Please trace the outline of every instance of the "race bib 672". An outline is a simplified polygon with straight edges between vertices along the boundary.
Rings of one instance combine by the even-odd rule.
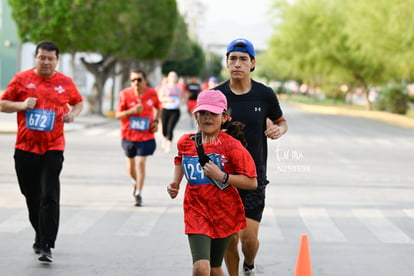
[[[31,130],[44,131],[52,131],[54,127],[55,120],[56,114],[54,111],[39,109],[27,109],[26,112],[26,128]]]

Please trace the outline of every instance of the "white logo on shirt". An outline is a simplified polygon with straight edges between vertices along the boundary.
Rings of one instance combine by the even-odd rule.
[[[65,90],[60,84],[59,86],[54,88],[55,90],[56,91],[60,94],[64,92]]]
[[[254,110],[256,112],[261,112],[261,107],[255,107]]]
[[[36,89],[36,85],[32,83],[30,83],[26,85],[26,88],[31,88]]]

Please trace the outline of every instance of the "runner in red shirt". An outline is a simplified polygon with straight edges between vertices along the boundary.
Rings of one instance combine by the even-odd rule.
[[[39,260],[45,262],[52,262],[51,248],[54,248],[59,225],[60,181],[59,177],[64,159],[63,154],[65,146],[64,131],[64,123],[71,123],[82,110],[82,98],[72,80],[59,72],[55,71],[59,58],[59,47],[51,41],[43,41],[38,44],[35,51],[35,57],[36,67],[32,69],[16,74],[7,87],[0,101],[0,111],[9,113],[17,112],[17,118],[18,130],[16,139],[14,159],[16,172],[21,192],[25,196],[29,214],[29,219],[36,233],[35,240],[33,247],[35,253],[40,254]]]
[[[185,231],[188,237],[193,259],[193,275],[224,275],[221,266],[225,251],[231,235],[246,227],[246,222],[243,205],[236,187],[246,189],[255,189],[257,185],[255,164],[252,158],[240,141],[220,129],[229,120],[226,97],[219,91],[207,90],[199,94],[194,112],[200,130],[199,134],[185,134],[178,140],[178,154],[175,158],[175,167],[174,180],[168,186],[167,190],[172,198],[177,197],[181,180],[185,175],[187,182],[184,199],[184,209]],[[208,157],[209,161],[205,161],[206,156],[197,150],[196,143],[202,147],[204,152]]]
[[[135,199],[135,206],[142,206],[142,192],[145,176],[146,158],[154,153],[156,146],[154,133],[157,131],[160,114],[161,103],[158,98],[157,92],[153,89],[147,86],[146,74],[140,70],[133,70],[130,74],[131,87],[122,90],[120,93],[116,115],[117,119],[121,120],[121,130],[122,144],[127,160],[127,168],[130,175],[134,182],[134,188],[133,195]],[[137,155],[137,160],[134,159]]]

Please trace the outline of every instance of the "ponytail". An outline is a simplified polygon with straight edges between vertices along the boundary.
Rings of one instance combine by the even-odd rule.
[[[224,123],[222,127],[226,133],[230,135],[240,141],[245,148],[247,146],[247,142],[245,138],[243,128],[244,130],[245,125],[242,123],[238,121],[228,121]]]

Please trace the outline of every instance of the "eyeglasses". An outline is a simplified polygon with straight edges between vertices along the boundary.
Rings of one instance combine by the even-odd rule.
[[[131,79],[130,82],[135,82],[136,81],[141,82],[144,80],[141,78],[133,78],[135,79]]]

